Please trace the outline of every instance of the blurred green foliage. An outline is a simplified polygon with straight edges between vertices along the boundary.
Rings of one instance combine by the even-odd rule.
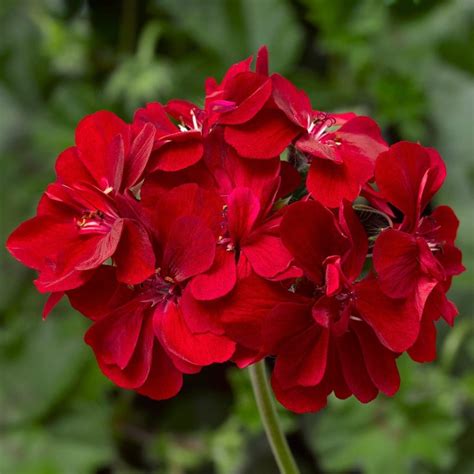
[[[474,150],[474,3],[468,0],[158,0],[3,0],[0,4],[0,82],[1,240],[22,220],[32,215],[43,187],[54,178],[53,165],[58,152],[73,143],[73,130],[80,117],[101,108],[112,109],[129,121],[135,108],[149,101],[180,97],[202,103],[203,80],[209,75],[220,77],[230,64],[255,52],[261,44],[269,45],[272,69],[287,75],[311,95],[315,108],[326,110],[354,110],[371,115],[381,123],[387,140],[411,139],[439,149],[446,160],[450,174],[438,200],[453,206],[461,219],[459,242],[468,268],[474,268],[473,214]],[[100,373],[87,346],[81,341],[87,322],[62,304],[44,324],[39,316],[44,298],[33,291],[32,274],[2,252],[0,292],[0,473],[7,474],[125,474],[157,472],[165,474],[204,473],[273,473],[277,472],[262,432],[246,373],[227,366],[205,369],[200,376],[188,377],[182,393],[173,400],[157,403],[115,388]],[[439,361],[426,367],[401,359],[402,385],[399,395],[391,399],[382,397],[368,405],[334,399],[322,413],[296,417],[280,409],[291,444],[304,473],[425,474],[473,472],[474,407],[473,276],[469,271],[455,282],[451,295],[460,308],[460,316],[453,330],[440,324]]]

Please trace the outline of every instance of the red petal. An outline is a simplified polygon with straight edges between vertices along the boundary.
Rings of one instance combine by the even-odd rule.
[[[380,341],[389,349],[395,352],[403,352],[411,346],[415,341],[419,332],[421,315],[414,302],[410,299],[393,299],[385,295],[381,290],[378,283],[375,279],[365,279],[355,286],[356,296],[356,307],[362,317],[373,329]]]
[[[429,317],[422,317],[420,332],[416,341],[408,350],[408,353],[412,359],[418,362],[430,362],[436,359],[436,328],[433,320]]]
[[[136,389],[139,394],[144,395],[155,400],[161,400],[170,398],[176,395],[180,390],[182,386],[182,374],[173,364],[160,345],[155,342],[153,349],[151,368],[145,383]]]
[[[146,123],[133,141],[131,147],[130,152],[125,163],[124,175],[125,177],[124,187],[129,188],[138,182],[148,162],[153,146],[155,134],[155,128],[151,123]]]
[[[236,269],[235,256],[234,252],[229,252],[221,246],[217,246],[215,258],[211,267],[208,271],[193,278],[189,286],[194,297],[199,300],[211,300],[222,297],[231,291],[235,284],[236,280]]]
[[[78,183],[87,183],[94,184],[95,180],[82,162],[79,157],[78,151],[76,147],[70,147],[61,153],[58,157],[55,164],[55,169],[58,180],[61,184],[74,185]]]
[[[351,326],[358,338],[364,359],[365,366],[372,381],[378,389],[387,395],[392,396],[398,391],[400,384],[400,378],[396,363],[397,354],[390,351],[382,345],[370,329],[364,323],[355,322]]]
[[[121,238],[124,223],[124,219],[117,219],[108,233],[104,235],[97,235],[91,234],[91,237],[81,240],[77,239],[77,250],[68,253],[66,257],[70,266],[74,261],[76,270],[86,270],[98,267],[114,254]]]
[[[226,329],[226,334],[234,340],[248,348],[259,349],[262,344],[262,329],[265,319],[273,308],[280,303],[289,302],[293,301],[293,295],[282,288],[280,284],[276,283],[270,283],[255,275],[251,275],[238,281],[233,291],[226,297],[215,303],[219,307],[219,319]]]
[[[116,168],[116,154],[111,154],[110,145],[112,141],[117,135],[121,135],[123,140],[128,140],[129,127],[121,119],[111,112],[105,111],[100,111],[87,116],[81,120],[76,129],[76,144],[78,148],[80,159],[102,189],[112,186]],[[128,150],[128,143],[125,143],[125,154]]]
[[[49,216],[37,216],[22,223],[9,237],[6,243],[6,247],[15,258],[28,267],[40,270],[46,265],[47,259],[52,259],[58,252],[58,246],[67,244],[77,236],[77,227],[71,223],[57,220]]]
[[[234,242],[239,243],[242,239],[250,233],[260,211],[260,207],[259,200],[249,188],[236,188],[230,195],[227,200],[228,206],[227,215],[229,232]]]
[[[272,235],[268,233],[262,233],[258,232],[249,238],[242,247],[242,251],[249,261],[255,273],[265,278],[271,278],[284,271],[288,268],[292,260],[292,256],[283,244],[279,236]]]
[[[216,245],[215,237],[209,228],[203,223],[202,219],[192,216],[184,216],[177,219],[172,225],[164,251],[163,262],[163,274],[171,277],[179,283],[193,276],[204,272],[210,268],[214,260]]]
[[[260,111],[271,95],[272,87],[270,78],[251,72],[243,72],[228,80],[222,95],[224,100],[233,102],[237,105],[233,110],[222,113],[219,118],[219,123],[226,125],[235,124],[241,124],[250,120]]]
[[[304,332],[287,340],[277,358],[274,371],[275,377],[280,381],[280,385],[285,388],[295,386],[314,386],[320,383],[325,373],[326,369],[329,340],[329,330],[325,329],[313,324]]]
[[[374,167],[373,162],[369,159],[360,155],[356,155],[346,154],[344,158],[343,162],[339,164],[329,160],[323,159],[314,159],[310,167],[307,178],[307,186],[312,196],[326,206],[331,207],[338,207],[343,200],[353,201],[359,195],[361,188],[372,176]]]
[[[373,261],[380,280],[380,285],[384,292],[390,296],[396,298],[400,298],[412,294],[419,281],[422,276],[419,259],[420,253],[417,241],[412,235],[392,229],[387,229],[380,234],[376,240],[373,252]]]
[[[276,397],[281,404],[286,408],[296,413],[303,413],[319,411],[327,405],[327,397],[330,392],[325,386],[305,387],[299,387],[297,386],[286,389],[282,387],[281,382],[274,374],[271,380],[272,387]]]
[[[173,188],[169,191],[161,192],[152,181],[144,184],[142,191],[142,204],[147,210],[147,214],[150,220],[151,227],[158,237],[159,241],[166,241],[174,222],[179,218],[183,216],[192,216],[199,217],[215,232],[216,238],[219,232],[222,219],[222,208],[224,203],[220,197],[214,192],[204,190],[195,184],[183,184]]]
[[[185,289],[181,298],[180,304],[186,324],[193,333],[202,333],[211,332],[215,334],[222,334],[224,333],[220,319],[222,307],[222,302],[219,300],[211,300],[207,301],[203,300],[199,300],[194,297],[191,286],[189,284]]]
[[[418,144],[406,142],[400,142],[391,146],[389,151],[382,153],[377,160],[375,170],[376,182],[383,196],[406,215],[407,220],[411,227],[415,225],[421,213],[443,182],[446,172],[444,165],[439,155],[435,155],[433,150],[427,149]]]
[[[287,119],[283,113],[276,110],[264,110],[260,112],[251,120],[239,126],[226,126],[224,135],[226,142],[235,148],[236,151],[243,157],[259,159],[269,159],[278,156],[291,142],[294,137],[300,132],[300,128]]]
[[[123,230],[121,236],[120,242],[113,256],[113,259],[117,267],[117,279],[122,282],[130,285],[134,285],[143,281],[154,273],[155,269],[155,258],[152,246],[147,233],[139,223],[131,219],[123,219]]]
[[[85,338],[85,342],[93,348],[98,358],[100,358],[104,364],[115,365],[122,370],[127,366],[131,358],[136,347],[143,321],[143,306],[132,301],[131,303],[117,309],[105,317],[95,322],[86,333]]]
[[[187,139],[178,141],[177,140],[169,141],[159,148],[152,156],[150,168],[150,172],[155,170],[170,171],[175,171],[184,169],[196,163],[202,158],[204,150],[201,137],[189,132],[184,132],[180,135]]]
[[[347,247],[347,240],[343,237],[338,228],[334,215],[327,209],[317,202],[313,201],[295,203],[288,207],[281,223],[280,232],[284,244],[295,258],[296,262],[301,266],[312,280],[318,284],[322,282],[322,265],[326,257],[333,255],[343,255]]]
[[[289,339],[315,325],[311,317],[311,308],[309,303],[299,302],[278,303],[268,315],[264,322],[263,330],[264,350],[270,354],[277,354],[282,352],[283,348]]]
[[[257,53],[256,64],[256,73],[268,76],[269,72],[269,70],[268,49],[266,45],[260,47]]]
[[[342,142],[347,145],[351,145],[352,149],[357,149],[361,155],[368,157],[373,162],[380,153],[387,150],[388,147],[382,136],[380,128],[375,121],[368,117],[362,116],[357,116],[343,124],[335,133],[336,137]]]
[[[309,98],[305,92],[296,88],[289,80],[278,74],[273,74],[271,77],[273,85],[273,98],[278,108],[283,111],[288,118],[293,122],[304,129],[308,128],[310,124],[313,111]]]
[[[119,283],[116,278],[116,267],[103,265],[96,270],[91,278],[81,287],[67,292],[68,297],[72,307],[88,318],[94,320],[100,319],[110,313],[115,309],[127,303],[133,297],[133,290],[126,285]]]
[[[158,139],[163,136],[177,132],[177,128],[169,118],[163,105],[157,102],[148,103],[145,108],[141,108],[136,111],[134,117],[134,124],[140,124],[144,125],[150,123],[156,128],[156,135],[155,139]]]
[[[210,333],[193,334],[189,329],[183,317],[182,311],[177,305],[170,303],[164,313],[162,318],[154,317],[154,327],[156,336],[162,339],[168,350],[188,362],[192,364],[203,366],[219,362],[224,362],[230,359],[235,349],[235,343],[228,338]]]
[[[42,319],[45,320],[49,314],[59,302],[62,298],[64,296],[64,292],[54,292],[49,295],[49,296],[44,306],[42,314]]]
[[[96,355],[99,366],[103,373],[117,385],[123,388],[134,389],[143,385],[149,376],[152,362],[153,347],[159,345],[154,342],[154,337],[151,317],[147,316],[144,321],[141,330],[134,352],[126,367],[122,370],[116,364],[106,364],[97,352]]]
[[[345,380],[349,388],[359,401],[366,403],[374,399],[377,395],[378,391],[368,374],[358,341],[354,334],[350,332],[346,332],[341,336],[336,338],[337,348]]]

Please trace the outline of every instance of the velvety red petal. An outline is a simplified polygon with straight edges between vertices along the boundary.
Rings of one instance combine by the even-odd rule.
[[[52,259],[58,252],[58,247],[66,244],[70,241],[75,239],[77,235],[77,227],[72,223],[57,220],[49,216],[37,216],[22,223],[9,237],[6,243],[7,249],[15,258],[28,267],[40,270],[45,266],[48,259]]]
[[[134,117],[134,123],[143,125],[150,123],[155,127],[156,133],[156,141],[162,136],[168,135],[176,132],[177,128],[169,118],[163,105],[157,102],[148,103],[145,108],[141,108],[136,111]]]
[[[279,236],[257,232],[242,245],[242,251],[245,255],[250,263],[255,273],[265,278],[271,278],[284,271],[288,268],[292,260],[292,256],[282,242]]]
[[[373,258],[374,266],[379,278],[381,287],[386,294],[394,298],[401,298],[412,294],[422,276],[422,269],[420,266],[420,249],[418,244],[416,238],[409,234],[399,231],[391,229],[387,229],[380,234],[377,239],[373,251]],[[430,253],[429,257],[435,260]]]
[[[362,186],[372,177],[374,165],[370,159],[361,155],[353,155],[349,153],[344,155],[344,162],[338,163],[325,159],[314,159],[310,167],[307,178],[307,185],[308,189],[314,198],[326,206],[331,207],[338,207],[344,199],[352,202],[359,194]]]
[[[355,286],[356,296],[356,307],[362,318],[370,325],[381,342],[389,349],[395,352],[403,352],[407,349],[415,342],[419,332],[421,315],[419,310],[412,299],[392,299],[384,294],[375,279],[370,278],[362,281]]]
[[[267,316],[272,309],[280,303],[288,302],[293,300],[292,295],[277,283],[270,283],[254,275],[240,279],[230,294],[217,303],[220,305],[220,313],[219,317],[221,322],[224,326],[227,335],[237,342],[248,348],[260,349],[262,342],[262,327]]]
[[[354,331],[359,341],[367,371],[372,381],[377,388],[388,396],[392,396],[398,391],[400,384],[400,378],[396,363],[397,354],[390,351],[384,346],[380,342],[372,331],[363,322],[356,322],[350,326]]]
[[[260,212],[260,206],[258,198],[255,195],[249,188],[236,188],[230,195],[227,200],[228,209],[227,210],[227,217],[229,232],[234,242],[238,243],[243,238],[249,234]]]
[[[359,218],[355,212],[350,202],[344,201],[339,211],[339,223],[343,232],[351,241],[351,245],[349,249],[342,259],[342,267],[346,276],[353,282],[360,274],[366,261],[368,250],[368,238],[365,230]]]
[[[378,392],[367,371],[364,359],[362,355],[360,344],[354,334],[350,332],[346,332],[341,336],[336,338],[337,349],[341,365],[345,380],[349,388],[359,401],[363,403],[367,403],[372,400],[377,396]]]
[[[200,217],[214,232],[217,238],[221,229],[223,201],[215,192],[205,190],[193,183],[179,185],[166,192],[162,192],[153,182],[145,182],[142,191],[142,203],[147,211],[147,215],[150,220],[150,224],[153,231],[157,236],[160,241],[166,241],[173,225],[174,221],[183,216],[189,216]]]
[[[163,262],[163,269],[164,275],[169,276],[176,280],[177,282],[181,282],[193,276],[206,271],[210,268],[214,260],[216,245],[215,237],[209,228],[203,223],[202,219],[192,216],[184,216],[177,219],[172,225],[164,251]]]
[[[74,268],[78,270],[87,270],[98,267],[114,254],[120,241],[124,224],[124,219],[117,219],[108,233],[104,235],[97,235],[93,234],[80,240],[77,238],[77,247],[73,249],[69,249],[67,253],[64,257],[68,267],[74,264]]]
[[[136,221],[129,219],[123,219],[123,229],[119,243],[113,257],[114,262],[117,267],[117,279],[122,282],[130,285],[134,285],[143,281],[154,273],[155,269],[155,258],[152,246],[148,235],[144,228]]]
[[[314,322],[311,316],[311,307],[309,302],[288,302],[277,304],[268,314],[264,321],[263,332],[263,347],[265,352],[273,355],[282,352],[286,342],[301,333],[314,326]],[[298,349],[297,345],[294,350]]]
[[[180,301],[180,304],[186,324],[193,333],[202,333],[211,332],[215,334],[223,334],[224,332],[220,318],[222,310],[225,304],[218,300],[208,300],[210,301],[196,299],[192,291],[192,289],[189,284],[184,290],[183,294]]]
[[[99,358],[106,364],[115,365],[122,370],[127,366],[132,356],[138,341],[143,320],[143,307],[135,302],[132,302],[117,309],[108,315],[94,323],[87,332],[85,336],[85,342],[92,347]]]
[[[335,133],[336,137],[342,142],[349,144],[353,147],[359,150],[360,153],[374,161],[380,153],[387,150],[388,147],[382,136],[380,128],[375,121],[368,117],[364,116],[357,116],[345,122]]]
[[[284,244],[295,258],[296,262],[301,266],[312,280],[319,285],[322,281],[322,265],[326,257],[333,255],[343,255],[348,245],[348,241],[343,237],[338,228],[334,215],[319,203],[314,201],[296,202],[288,207],[281,222],[280,231],[281,237]]]
[[[186,324],[181,310],[176,304],[169,303],[162,317],[154,317],[154,324],[155,334],[162,339],[167,349],[179,357],[192,364],[203,366],[219,362],[224,362],[230,359],[235,349],[235,343],[226,337],[209,333],[193,334]]]
[[[159,344],[155,342],[153,349],[152,361],[149,373],[145,383],[135,390],[140,394],[155,400],[161,400],[170,398],[176,395],[181,389],[183,381],[182,373],[176,368]]]
[[[88,318],[94,320],[100,319],[126,303],[133,297],[133,290],[126,285],[119,283],[116,278],[116,267],[107,265],[103,265],[96,270],[91,278],[83,285],[79,288],[68,291],[67,295],[72,307]]]
[[[147,316],[143,322],[140,334],[133,354],[127,365],[124,369],[120,369],[116,364],[106,364],[103,360],[100,353],[96,352],[97,361],[102,372],[118,386],[127,389],[135,389],[143,385],[149,376],[152,362],[152,357],[154,346],[159,345],[154,341],[154,337],[151,317]]]
[[[236,282],[237,277],[236,270],[235,253],[227,251],[223,246],[218,246],[216,250],[214,261],[210,269],[205,272],[200,274],[193,278],[189,285],[194,297],[199,300],[211,300],[222,297],[232,290]]]
[[[167,142],[152,154],[151,163],[149,170],[151,172],[156,170],[167,171],[178,171],[189,167],[196,163],[202,158],[204,149],[200,136],[198,137],[194,134],[189,134],[186,140],[177,141],[177,140]],[[188,132],[183,132],[183,134],[190,133]]]
[[[375,176],[378,187],[384,197],[405,214],[409,225],[414,226],[421,213],[441,185],[445,175],[445,168],[442,161],[433,162],[428,150],[420,145],[407,142],[400,142],[391,146],[389,151],[382,153],[377,159],[375,170]]]
[[[260,112],[251,120],[239,126],[226,126],[224,135],[226,142],[232,146],[243,157],[259,159],[269,159],[278,156],[291,142],[294,137],[300,132],[300,128],[287,119],[283,113],[276,110],[264,110]]]
[[[408,353],[412,359],[418,362],[430,362],[436,359],[436,328],[433,320],[429,317],[423,317],[421,323],[420,332],[417,339],[413,345],[408,349]]]
[[[116,168],[116,156],[111,152],[110,145],[113,139],[121,134],[123,140],[128,140],[129,128],[121,119],[111,112],[105,111],[99,111],[95,113],[87,116],[81,120],[76,129],[76,144],[78,148],[80,159],[102,189],[112,186],[114,171]],[[124,143],[125,155],[128,150],[128,144]]]
[[[223,100],[234,102],[237,106],[232,110],[222,113],[219,118],[219,123],[227,125],[234,124],[241,124],[250,120],[260,111],[271,95],[272,89],[271,80],[265,76],[251,72],[242,72],[227,81],[223,94]]]
[[[288,118],[303,129],[306,129],[310,126],[312,114],[312,107],[309,98],[305,92],[296,88],[289,80],[278,74],[273,74],[271,77],[273,85],[273,89],[272,96],[278,108],[283,111]]]
[[[279,380],[282,387],[303,386],[311,387],[320,383],[325,373],[326,369],[329,340],[329,330],[317,326],[313,324],[308,329],[287,341],[282,348],[280,353],[277,358],[274,370],[275,377]]]
[[[326,387],[314,386],[316,387],[301,387],[297,386],[289,388],[283,388],[279,379],[273,374],[271,381],[272,388],[278,401],[286,408],[296,413],[306,413],[319,411],[327,405],[327,397],[330,392]]]
[[[256,64],[255,69],[258,74],[262,74],[263,75],[268,76],[269,72],[269,66],[268,49],[266,45],[260,47],[257,53]]]
[[[95,181],[93,177],[79,158],[77,147],[70,147],[61,153],[58,157],[55,164],[55,169],[58,182],[69,185],[74,185],[78,183],[90,183],[94,185]]]
[[[65,293],[61,291],[59,292],[54,292],[50,294],[44,306],[42,314],[42,319],[45,320],[48,316],[49,314],[60,301],[64,295]]]
[[[40,293],[61,292],[77,288],[86,283],[94,273],[96,269],[85,271],[78,271],[72,270],[67,273],[59,275],[53,271],[47,268],[41,272],[36,280],[34,280],[34,284]]]
[[[124,188],[130,188],[139,181],[145,169],[153,147],[155,135],[155,128],[151,123],[146,123],[134,139],[131,145],[130,151],[125,162],[124,169]]]

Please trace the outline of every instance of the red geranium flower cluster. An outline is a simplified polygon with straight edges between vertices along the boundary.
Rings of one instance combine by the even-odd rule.
[[[268,73],[267,50],[261,48],[253,71],[251,58],[231,66],[220,84],[209,78],[203,108],[182,100],[150,104],[136,112],[131,125],[106,110],[85,117],[77,127],[75,145],[61,153],[56,164],[56,179],[41,197],[36,216],[20,225],[8,239],[7,246],[13,256],[39,273],[35,284],[40,292],[50,293],[43,316],[66,294],[72,306],[92,321],[84,340],[93,349],[102,372],[117,385],[159,400],[174,396],[181,389],[183,374],[193,374],[209,364],[232,361],[242,368],[268,356],[276,357],[271,384],[280,403],[297,413],[321,409],[332,391],[339,399],[354,395],[362,402],[369,402],[380,392],[393,396],[399,386],[396,358],[405,351],[417,362],[431,361],[435,357],[436,321],[442,316],[451,326],[458,311],[446,297],[453,276],[462,272],[461,253],[454,245],[458,222],[451,208],[442,205],[431,211],[429,203],[446,178],[445,164],[435,150],[404,141],[388,147],[373,119],[351,113],[335,114],[314,110],[306,94],[280,75]]]

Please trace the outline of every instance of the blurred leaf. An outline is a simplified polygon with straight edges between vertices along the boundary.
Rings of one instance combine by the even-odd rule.
[[[154,50],[155,44],[160,35],[160,28],[158,23],[150,22],[143,31],[138,46],[136,55],[124,58],[122,62],[110,77],[105,90],[107,96],[114,100],[122,99],[131,114],[132,110],[149,101],[156,100],[165,100],[171,88],[172,74],[170,67],[166,60],[162,58],[154,59]]]
[[[34,298],[32,306],[27,306],[24,301],[19,303],[15,311],[17,320],[12,322],[10,331],[15,331],[10,339],[3,339],[0,348],[0,372],[2,376],[2,383],[0,387],[0,405],[2,409],[0,415],[0,425],[4,427],[36,420],[48,413],[62,398],[80,377],[86,360],[91,356],[82,339],[85,323],[80,315],[69,317],[65,314],[52,315],[46,323],[41,320],[40,308],[36,306],[40,298]]]
[[[267,44],[271,53],[271,69],[283,72],[293,65],[298,56],[302,41],[303,35],[290,4],[285,0],[202,0],[198,2],[191,0],[185,0],[178,2],[171,0],[155,0],[158,6],[165,9],[192,39],[205,49],[218,55],[223,65],[228,67],[229,60],[238,61],[250,55],[255,54],[260,46]]]
[[[405,356],[398,361],[401,371],[402,387],[398,394],[392,399],[381,397],[367,405],[363,405],[353,398],[343,401],[332,398],[327,409],[321,412],[315,421],[313,416],[305,419],[308,441],[319,454],[324,468],[330,472],[335,472],[357,468],[368,474],[385,473],[388,465],[394,472],[413,473],[418,472],[415,466],[422,464],[439,468],[444,472],[452,466],[455,460],[454,441],[463,429],[463,422],[456,417],[459,404],[460,392],[455,390],[455,382],[433,367],[423,367],[415,366]]]

